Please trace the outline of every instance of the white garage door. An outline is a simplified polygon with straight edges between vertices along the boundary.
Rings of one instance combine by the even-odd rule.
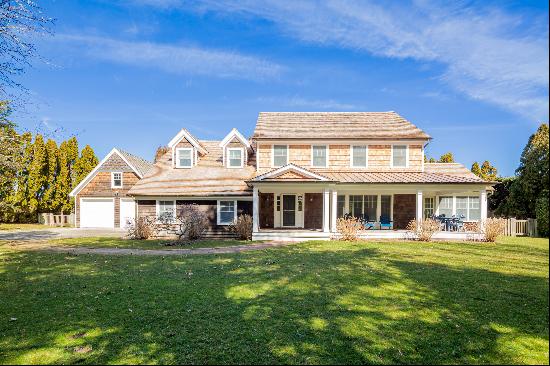
[[[120,202],[120,227],[125,229],[127,228],[129,223],[133,221],[135,216],[135,201],[132,199],[122,199],[121,197]]]
[[[87,228],[97,227],[114,228],[114,201],[110,198],[100,198],[102,199],[95,198],[93,199],[81,198],[80,217],[80,227],[89,227]]]

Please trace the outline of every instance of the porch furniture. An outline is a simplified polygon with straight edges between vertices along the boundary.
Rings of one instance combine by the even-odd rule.
[[[393,221],[391,221],[390,217],[385,215],[381,215],[383,216],[380,216],[380,229],[384,229],[385,228],[391,230],[393,227]]]
[[[375,227],[375,221],[373,221],[369,220],[369,216],[365,214],[364,214],[362,219],[363,225],[366,230],[373,230]]]

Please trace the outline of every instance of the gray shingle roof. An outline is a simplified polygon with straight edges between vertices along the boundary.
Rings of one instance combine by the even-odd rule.
[[[154,166],[152,163],[142,158],[127,152],[118,148],[117,149],[128,161],[138,172],[143,178],[145,176],[153,170]]]
[[[260,112],[258,118],[253,138],[276,139],[299,139],[320,138],[343,139],[355,139],[359,138],[370,139],[392,139],[396,138],[425,139],[431,139],[429,135],[395,112],[388,112]]]

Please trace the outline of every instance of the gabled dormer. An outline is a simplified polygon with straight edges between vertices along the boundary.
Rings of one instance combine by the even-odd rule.
[[[249,152],[251,151],[251,147],[250,143],[237,129],[233,128],[227,136],[221,141],[219,145],[222,149],[223,153],[223,160],[225,168],[231,168],[235,169],[242,168],[247,165]]]
[[[171,150],[172,164],[173,168],[191,168],[196,165],[199,159],[199,156],[205,156],[208,152],[192,134],[184,128],[169,142],[168,146]]]

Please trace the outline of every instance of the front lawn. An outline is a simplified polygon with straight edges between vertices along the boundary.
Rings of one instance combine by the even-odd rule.
[[[42,225],[44,224],[32,223],[0,223],[0,230],[4,231],[5,230],[43,230],[51,228],[50,226]]]
[[[259,243],[258,241],[228,240],[200,240],[179,244],[174,240],[161,239],[155,240],[134,240],[110,237],[88,237],[84,238],[73,238],[57,239],[48,241],[47,245],[75,247],[104,248],[146,249],[151,249],[160,250],[164,249],[168,250],[173,249],[187,249],[204,248],[223,247]]]
[[[232,254],[164,257],[77,255],[23,251],[5,246],[0,248],[0,363],[299,363],[304,364],[333,363],[548,363],[548,275],[549,253],[548,240],[505,238],[496,243],[311,242],[281,248]]]

